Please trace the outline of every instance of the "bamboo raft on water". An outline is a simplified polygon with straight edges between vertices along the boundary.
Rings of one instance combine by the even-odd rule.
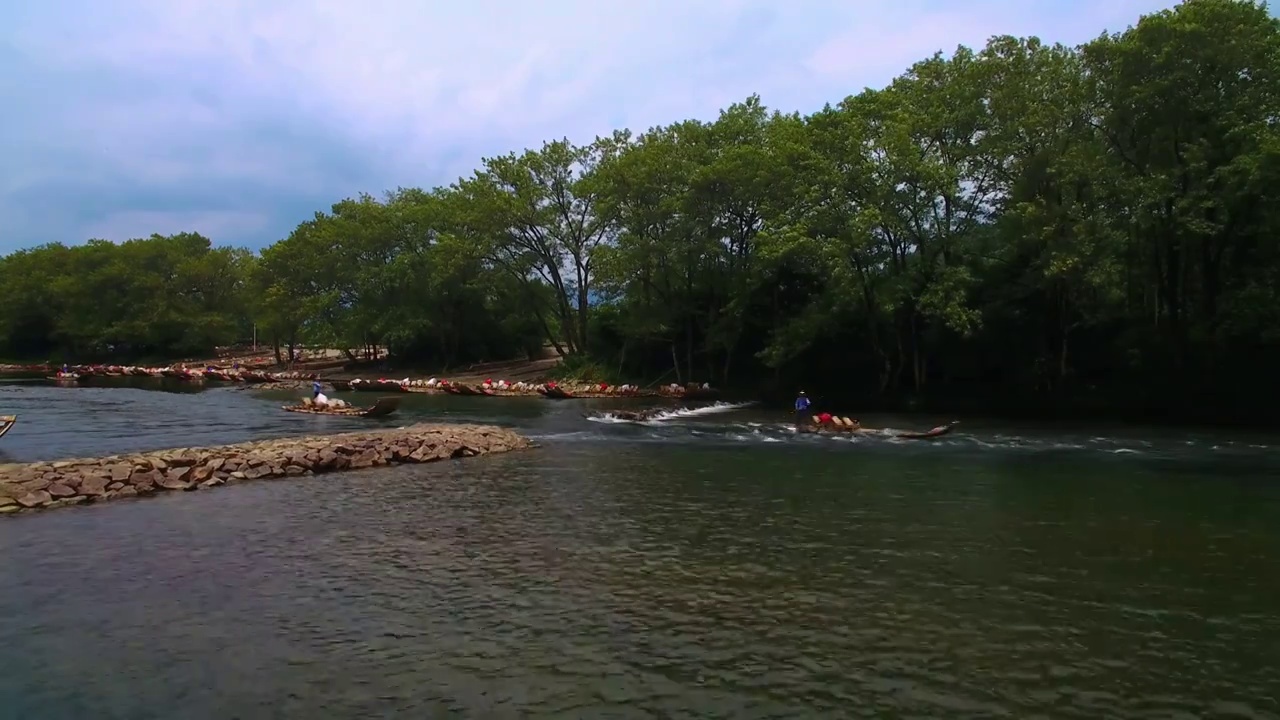
[[[644,390],[608,391],[591,390],[579,391],[570,391],[558,386],[543,386],[536,389],[542,396],[551,399],[603,399],[626,398],[642,398],[657,397],[658,393]]]
[[[680,389],[660,388],[656,394],[663,397],[668,397],[687,401],[710,400],[717,400],[720,396],[720,392],[714,388],[692,387],[678,388]]]
[[[300,404],[282,406],[283,410],[291,412],[325,415],[332,415],[354,417],[381,417],[389,415],[397,410],[400,402],[400,398],[393,396],[378,398],[374,405],[365,407],[317,405],[309,398],[304,398]]]
[[[902,431],[886,433],[882,430],[863,427],[858,420],[846,417],[832,416],[829,422],[822,423],[812,422],[800,426],[799,431],[813,433],[861,433],[875,435],[883,435],[888,438],[927,440],[937,438],[950,434],[959,422],[953,421],[944,425],[937,426],[927,431]]]
[[[399,382],[387,380],[380,380],[376,381],[352,381],[347,383],[346,387],[340,387],[334,383],[336,389],[366,392],[380,391],[405,393],[410,392],[407,386]]]
[[[493,394],[490,390],[484,389],[461,383],[450,383],[441,387],[444,392],[450,394],[466,396],[489,396]]]
[[[958,420],[922,432],[912,431],[894,433],[892,437],[904,439],[930,439],[944,436],[950,433],[958,423]]]
[[[0,415],[0,437],[3,437],[16,424],[17,416],[15,415]]]

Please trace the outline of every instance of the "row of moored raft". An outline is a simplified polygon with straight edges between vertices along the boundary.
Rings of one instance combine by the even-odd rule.
[[[150,367],[134,366],[106,366],[94,365],[70,367],[58,372],[48,379],[63,381],[73,381],[97,377],[124,377],[163,378],[194,382],[212,381],[254,383],[267,383],[294,380],[304,380],[315,379],[314,375],[294,372],[278,373],[259,371],[239,367],[225,368],[208,367],[194,369],[181,366]]]
[[[70,367],[49,378],[57,381],[70,382],[96,377],[142,377],[163,378],[193,382],[221,382],[259,384],[311,380],[331,385],[336,391],[359,391],[401,393],[434,393],[479,396],[541,396],[554,399],[633,397],[668,397],[687,400],[714,400],[720,394],[706,383],[670,384],[653,389],[643,389],[635,385],[613,385],[602,383],[564,385],[553,381],[541,383],[487,379],[479,383],[467,383],[434,378],[423,380],[406,378],[402,379],[352,380],[326,379],[312,373],[290,372],[267,372],[238,367],[224,368],[209,366],[202,368],[188,368],[184,366],[151,367],[94,365]]]
[[[718,398],[718,392],[707,384],[665,385],[653,390],[643,389],[635,385],[611,385],[604,383],[565,385],[554,382],[536,383],[487,379],[480,383],[473,384],[434,378],[419,380],[406,378],[399,380],[380,379],[376,380],[329,381],[337,391],[365,391],[415,393],[436,393],[475,396],[541,396],[553,399],[608,398],[621,397],[669,397],[688,400],[711,400]]]

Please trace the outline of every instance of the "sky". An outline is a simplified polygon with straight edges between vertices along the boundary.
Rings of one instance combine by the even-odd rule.
[[[121,241],[154,233],[201,232],[219,244],[261,248],[344,197],[401,187],[446,185],[474,171],[483,157],[519,151],[562,136],[580,143],[624,126],[637,131],[687,118],[714,119],[720,109],[757,92],[771,109],[810,112],[868,87],[882,87],[920,58],[964,44],[979,48],[992,35],[1033,36],[1074,45],[1133,24],[1140,15],[1175,5],[1157,0],[759,0],[561,0],[449,3],[431,0],[54,0],[48,3],[5,3],[0,9],[0,170],[0,254],[53,241],[76,245],[92,237]]]

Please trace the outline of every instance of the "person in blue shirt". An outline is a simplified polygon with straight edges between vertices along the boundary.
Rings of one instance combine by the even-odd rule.
[[[804,391],[800,391],[795,401],[795,422],[798,427],[810,423],[811,419],[810,401]]]
[[[323,394],[321,383],[317,380],[313,380],[312,388],[313,390],[312,401],[312,405],[326,407],[332,404],[330,400]]]

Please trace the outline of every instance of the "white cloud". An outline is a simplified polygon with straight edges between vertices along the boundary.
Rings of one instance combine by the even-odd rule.
[[[271,218],[263,213],[248,211],[205,211],[183,212],[155,211],[128,211],[112,213],[87,226],[87,238],[100,238],[121,240],[129,238],[147,237],[154,233],[163,235],[176,234],[194,229],[209,237],[248,235],[266,230]]]
[[[361,4],[335,0],[118,0],[108,3],[66,0],[51,6],[15,6],[0,12],[0,48],[12,47],[20,72],[0,88],[25,104],[31,118],[2,120],[0,150],[20,159],[0,180],[0,225],[17,229],[0,244],[82,240],[92,228],[132,228],[151,217],[217,224],[229,242],[266,243],[306,216],[304,200],[320,210],[343,194],[404,184],[432,185],[469,172],[481,156],[516,150],[564,135],[580,141],[622,125],[637,129],[691,117],[712,118],[718,109],[758,91],[769,106],[808,111],[869,86],[883,85],[912,62],[960,43],[980,46],[992,34],[1036,34],[1047,40],[1077,43],[1136,21],[1137,14],[1173,4],[1154,0],[1084,0],[1037,3],[989,0],[969,4],[838,0],[797,0],[788,4],[758,0],[654,0],[633,4],[563,0],[523,3],[488,0],[465,4],[403,0],[376,0]],[[32,216],[19,193],[57,193],[58,182],[83,184],[86,178],[109,178],[119,198],[94,209],[66,208],[63,223]],[[251,187],[240,208],[173,208],[162,205],[186,190],[199,197],[212,187]],[[218,215],[267,220],[218,222]]]

